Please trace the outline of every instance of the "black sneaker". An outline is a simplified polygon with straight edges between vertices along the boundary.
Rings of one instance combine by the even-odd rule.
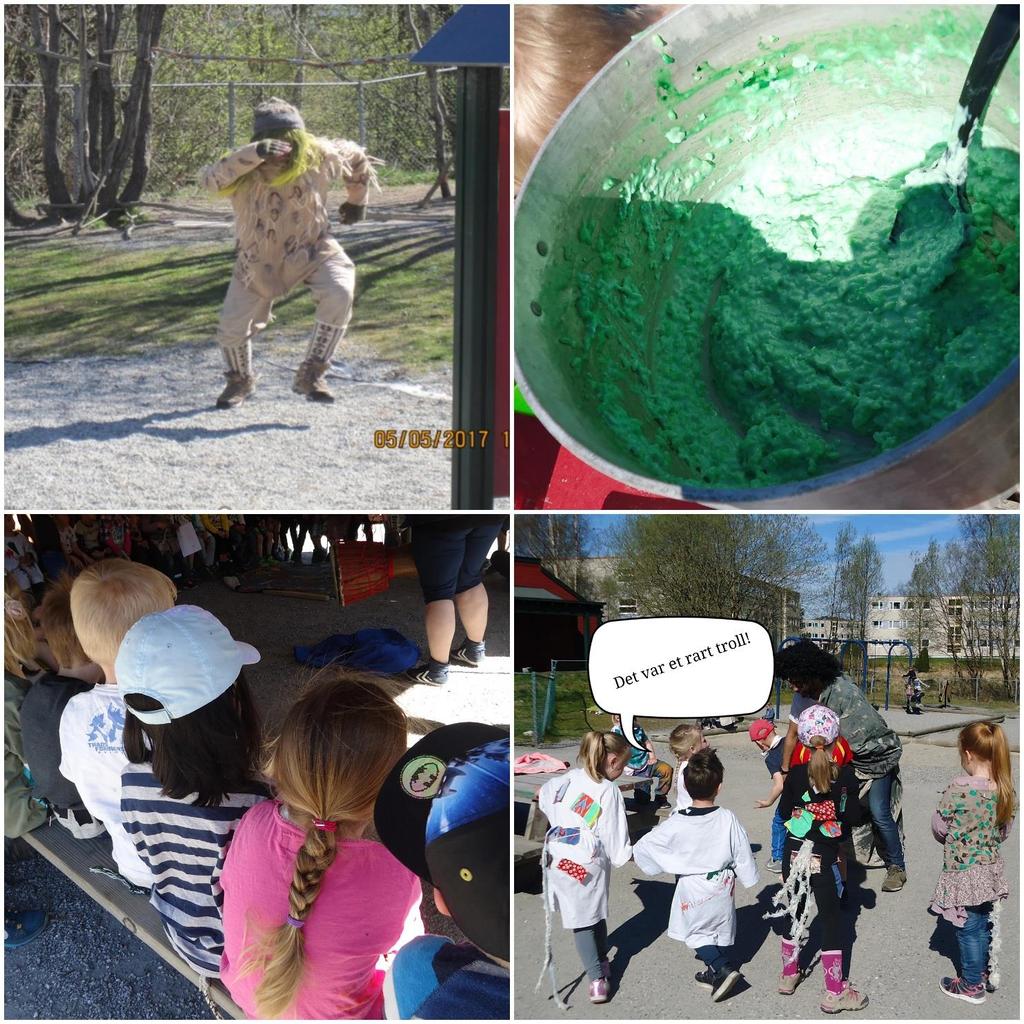
[[[448,681],[448,666],[430,661],[409,669],[403,674],[403,678],[415,683],[423,683],[431,685],[445,685]]]
[[[701,987],[713,992],[715,976],[714,972],[709,966],[702,971],[696,973],[694,977],[697,984]]]
[[[478,667],[484,658],[485,648],[484,643],[474,643],[466,639],[457,650],[451,652],[450,660],[462,665],[470,667]]]
[[[714,972],[712,983],[712,1000],[718,1002],[725,998],[732,989],[741,976],[738,970],[730,966]]]

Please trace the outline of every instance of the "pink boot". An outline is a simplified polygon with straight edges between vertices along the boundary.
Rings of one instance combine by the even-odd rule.
[[[782,972],[780,977],[778,989],[779,993],[789,995],[793,994],[801,979],[798,963],[799,952],[795,944],[789,940],[783,939],[781,943],[782,961]]]
[[[834,1014],[847,1010],[856,1011],[864,1008],[868,1002],[868,998],[856,991],[849,982],[843,980],[843,956],[840,950],[822,951],[821,956],[826,991],[820,1007],[823,1012]]]

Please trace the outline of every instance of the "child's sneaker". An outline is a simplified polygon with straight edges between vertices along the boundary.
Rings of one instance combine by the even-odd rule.
[[[589,982],[589,998],[592,1003],[604,1003],[608,1001],[609,995],[609,982],[604,978]]]
[[[772,858],[765,865],[767,871],[773,874],[781,875],[782,871],[782,864],[781,860]]]
[[[700,986],[711,991],[713,1001],[717,1002],[724,998],[734,986],[741,976],[739,971],[732,967],[720,969],[716,972],[709,967],[703,971],[696,974],[695,979]]]
[[[833,1014],[848,1010],[853,1011],[861,1010],[868,1005],[868,997],[857,992],[848,981],[844,981],[839,992],[827,991],[820,1005],[820,1009],[824,1012]]]
[[[943,977],[940,982],[940,989],[950,997],[976,1004],[984,1003],[986,998],[986,984],[983,982],[976,985],[969,985],[959,977],[955,978]]]
[[[475,643],[466,638],[457,650],[451,651],[450,660],[459,664],[474,668],[479,666],[484,658],[485,646],[483,642]]]

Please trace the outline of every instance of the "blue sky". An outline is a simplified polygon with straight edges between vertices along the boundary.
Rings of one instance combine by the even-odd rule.
[[[849,522],[861,537],[868,533],[874,537],[882,556],[886,591],[894,591],[909,579],[913,562],[912,553],[926,550],[929,540],[933,538],[941,544],[955,536],[957,531],[957,517],[953,515],[849,515],[810,514],[806,517],[822,538],[830,551],[840,527]],[[592,554],[609,554],[609,532],[628,517],[622,515],[591,515],[595,534]]]

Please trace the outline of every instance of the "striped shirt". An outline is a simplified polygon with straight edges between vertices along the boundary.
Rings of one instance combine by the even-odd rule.
[[[228,846],[239,820],[249,807],[267,798],[268,792],[254,783],[255,792],[230,794],[219,807],[194,806],[195,793],[181,800],[162,795],[161,786],[148,765],[128,764],[122,771],[121,807],[124,825],[143,862],[151,869],[155,879],[150,900],[161,916],[171,945],[201,976],[218,977],[224,945],[220,878]]]

